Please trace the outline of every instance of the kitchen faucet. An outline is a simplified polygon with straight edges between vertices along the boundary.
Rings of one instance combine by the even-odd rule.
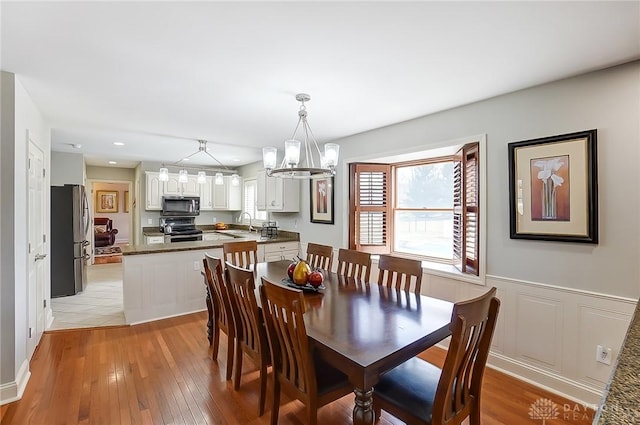
[[[241,222],[242,220],[243,215],[245,215],[246,214],[249,218],[249,232],[255,230],[252,226],[252,217],[249,212],[244,211],[240,213],[238,218],[238,222]]]

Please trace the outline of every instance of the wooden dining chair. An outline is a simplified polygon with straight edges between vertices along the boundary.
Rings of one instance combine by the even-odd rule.
[[[369,253],[346,249],[339,249],[338,256],[338,265],[337,274],[349,277],[356,277],[367,282],[369,282],[371,270],[371,258]]]
[[[307,251],[306,262],[313,268],[319,268],[330,271],[332,266],[333,256],[333,247],[329,246],[312,243],[307,243]]]
[[[255,288],[253,271],[238,267],[226,261],[226,276],[230,297],[233,301],[232,306],[236,334],[234,389],[239,390],[242,372],[243,352],[248,355],[260,369],[260,396],[258,410],[258,415],[263,416],[265,407],[267,384],[267,369],[270,363],[270,355],[266,332],[255,294]]]
[[[213,308],[213,332],[212,345],[213,343],[212,356],[213,360],[217,361],[219,347],[220,333],[222,330],[227,336],[227,353],[226,380],[230,380],[232,376],[235,340],[235,329],[231,302],[223,276],[222,267],[222,263],[220,259],[205,253],[205,258],[203,259],[204,269],[210,296]]]
[[[379,271],[378,278],[378,285],[384,286],[396,290],[403,290],[407,292],[413,291],[413,292],[420,295],[423,271],[421,261],[412,259],[401,258],[388,255],[379,255],[378,266]]]
[[[455,304],[450,325],[452,335],[446,358],[442,369],[418,358],[413,358],[384,375],[374,389],[374,410],[378,420],[383,409],[407,424],[451,425],[460,424],[469,416],[469,425],[480,425],[481,384],[499,309],[500,302],[495,296],[497,289],[493,288],[485,294],[477,298]]]
[[[232,264],[244,268],[250,268],[250,266],[257,263],[257,241],[234,241],[223,243],[224,261],[230,262]]]
[[[289,396],[299,399],[306,406],[307,424],[317,425],[317,409],[352,392],[353,388],[345,375],[313,354],[309,343],[303,316],[305,303],[302,291],[281,286],[262,278],[260,289],[261,301],[273,363],[274,386],[273,403],[271,415],[271,425],[277,425],[281,390],[285,391]]]

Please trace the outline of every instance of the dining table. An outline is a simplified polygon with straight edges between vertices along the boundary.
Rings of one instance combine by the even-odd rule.
[[[322,289],[314,290],[306,286],[297,288],[304,291],[306,310],[304,317],[308,337],[312,347],[327,362],[345,374],[354,389],[355,398],[353,412],[353,425],[374,424],[373,399],[374,387],[384,373],[396,367],[449,336],[453,303],[403,290],[396,290],[354,278],[349,278],[325,270]],[[290,261],[261,262],[254,266],[257,296],[259,302],[259,287],[263,278],[277,284],[291,286],[286,273]]]

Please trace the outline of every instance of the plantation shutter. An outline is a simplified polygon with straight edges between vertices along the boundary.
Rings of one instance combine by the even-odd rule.
[[[389,164],[373,164],[355,163],[350,165],[350,237],[349,244],[350,248],[365,252],[380,254],[390,252],[391,244],[390,235],[391,229],[389,192],[391,172]]]
[[[478,253],[479,237],[478,233],[479,213],[479,143],[472,143],[464,146],[455,154],[454,165],[454,198],[453,227],[454,239],[453,248],[454,264],[463,273],[478,275]]]

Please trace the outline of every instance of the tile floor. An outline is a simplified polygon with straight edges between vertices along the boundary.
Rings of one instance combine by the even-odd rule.
[[[52,298],[51,302],[54,320],[49,330],[53,330],[116,325],[124,325],[125,321],[123,309],[122,278],[122,263],[112,263],[108,264],[98,264],[88,266],[87,288],[81,293],[74,296]]]

